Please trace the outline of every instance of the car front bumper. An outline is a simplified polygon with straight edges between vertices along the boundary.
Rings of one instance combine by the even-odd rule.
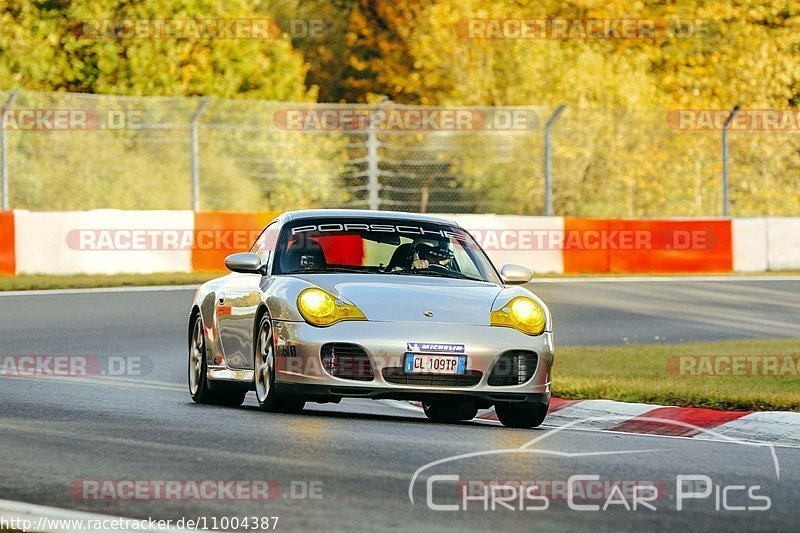
[[[326,328],[315,327],[303,322],[278,322],[274,324],[276,339],[276,387],[281,396],[301,396],[313,401],[334,401],[343,397],[356,397],[424,400],[435,396],[470,397],[487,404],[503,401],[549,402],[554,346],[552,331],[531,337],[512,328],[441,323],[353,321],[342,322]],[[400,383],[395,380],[387,380],[384,370],[402,367],[408,343],[435,343],[464,345],[467,358],[467,371],[474,375],[481,374],[474,384],[449,384],[447,378],[433,380],[435,384]],[[361,347],[368,357],[375,376],[370,380],[345,379],[331,375],[322,367],[321,350],[326,343],[348,343]],[[488,385],[489,377],[501,354],[515,350],[523,350],[537,353],[537,365],[532,377],[524,383],[516,385]]]

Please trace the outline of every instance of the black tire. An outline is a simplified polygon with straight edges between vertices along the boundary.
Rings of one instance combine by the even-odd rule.
[[[471,420],[477,415],[477,407],[473,402],[431,401],[422,403],[423,409],[428,419],[437,422],[453,422]]]
[[[499,403],[495,405],[495,411],[500,422],[505,426],[515,428],[525,428],[525,429],[537,427],[542,424],[546,417],[549,404],[530,403]]]
[[[254,341],[254,367],[253,385],[256,392],[256,398],[260,409],[265,412],[298,413],[302,411],[305,405],[305,400],[289,400],[279,397],[277,391],[275,383],[275,349],[272,337],[272,329],[270,317],[265,313],[259,322]]]
[[[189,391],[192,399],[195,403],[235,407],[241,406],[245,398],[247,391],[240,388],[226,387],[222,384],[217,384],[212,391],[207,376],[206,344],[202,318],[196,314],[193,320],[191,328],[192,333],[189,342],[189,354],[188,371]]]

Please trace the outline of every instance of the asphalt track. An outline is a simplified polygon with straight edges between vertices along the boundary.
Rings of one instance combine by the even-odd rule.
[[[193,405],[185,390],[185,316],[193,291],[168,290],[0,296],[0,354],[79,355],[141,357],[145,363],[143,376],[46,379],[0,377],[0,499],[138,518],[280,516],[278,530],[367,530],[626,531],[651,529],[795,531],[800,518],[800,449],[770,448],[736,443],[574,430],[512,430],[480,422],[436,424],[397,403],[354,400],[333,406],[310,405],[303,415],[274,415],[257,412],[252,396],[238,409]],[[644,343],[746,338],[800,337],[800,281],[737,281],[670,281],[535,283],[532,287],[553,307],[558,345]],[[496,502],[494,511],[473,500],[466,511],[437,511],[427,508],[427,482],[433,479],[432,502],[459,505],[454,481],[429,477],[440,474],[458,475],[460,480],[535,480],[560,486],[572,475],[598,475],[602,480],[632,484],[656,484],[660,489],[655,511],[641,506],[634,512],[618,504],[599,512],[572,510],[562,495],[552,493],[547,510],[511,510]],[[271,501],[124,500],[100,501],[79,499],[68,491],[71,482],[87,480],[274,480]],[[719,488],[706,499],[690,500],[678,512],[676,498],[678,474],[709,476],[715,486],[742,485],[772,500],[769,511],[716,510]],[[761,506],[764,502],[730,490],[728,505]],[[303,497],[308,486],[321,487],[321,498]],[[483,451],[445,463],[424,468],[429,462]],[[423,467],[410,491],[412,476]]]

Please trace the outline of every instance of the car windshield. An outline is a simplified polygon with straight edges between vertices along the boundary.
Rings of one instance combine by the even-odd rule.
[[[278,242],[273,269],[274,274],[313,273],[353,273],[442,277],[501,283],[498,274],[481,248],[465,230],[451,225],[400,219],[324,218],[294,221],[284,226]]]

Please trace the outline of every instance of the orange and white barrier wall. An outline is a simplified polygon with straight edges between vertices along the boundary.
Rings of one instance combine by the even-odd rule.
[[[728,272],[734,269],[730,220],[702,219],[673,220],[643,219],[639,220],[623,219],[601,219],[566,217],[563,248],[564,272],[570,274],[605,272],[618,273]]]
[[[0,275],[7,274],[16,274],[15,250],[16,252],[15,234],[14,217],[12,212],[0,212]]]
[[[731,219],[719,218],[631,219],[565,217],[542,217],[467,214],[446,216],[456,221],[471,232],[498,266],[507,263],[523,264],[540,273],[690,273],[800,269],[800,218],[776,217]],[[277,212],[221,212],[100,210],[68,212],[35,212],[16,210],[12,212],[0,212],[0,274],[94,274],[217,271],[224,270],[224,259],[228,254],[247,250],[266,224],[276,216]]]

